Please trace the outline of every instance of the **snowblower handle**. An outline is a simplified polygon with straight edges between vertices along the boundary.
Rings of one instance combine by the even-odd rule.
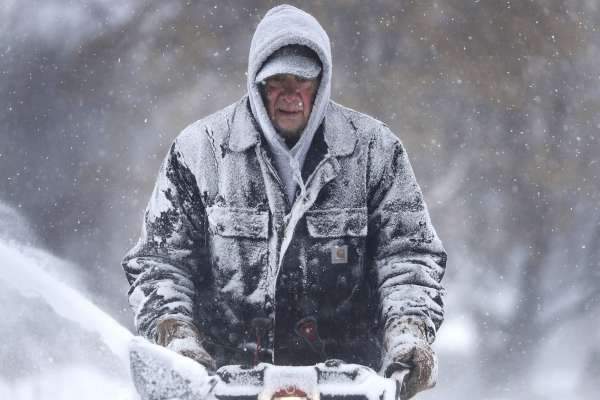
[[[253,368],[246,368],[239,366],[226,366],[219,369],[216,374],[222,379],[215,387],[214,394],[218,400],[392,400],[400,400],[400,384],[392,379],[383,378],[370,368],[355,364],[345,364],[337,360],[331,360],[325,363],[320,363],[313,366],[280,366],[262,363]]]
[[[280,366],[264,363],[251,367],[235,365],[221,367],[214,376],[209,375],[204,367],[190,359],[137,337],[130,346],[131,375],[141,400],[167,400],[171,399],[188,400],[400,400],[400,385],[399,381],[382,377],[370,368],[355,364],[345,364],[338,360],[331,360],[311,366]]]

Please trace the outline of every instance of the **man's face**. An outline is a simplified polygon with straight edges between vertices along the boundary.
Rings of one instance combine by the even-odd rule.
[[[308,121],[311,111],[316,92],[318,88],[319,79],[306,79],[290,74],[275,75],[267,79],[265,85],[265,104],[270,119],[273,125],[276,129],[284,138],[288,142],[295,142],[300,136]]]

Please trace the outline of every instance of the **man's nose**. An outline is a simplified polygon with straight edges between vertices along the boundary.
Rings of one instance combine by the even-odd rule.
[[[299,90],[298,86],[293,84],[288,84],[290,85],[285,85],[284,88],[282,95],[283,99],[287,101],[292,101],[296,100],[299,94]]]
[[[285,95],[286,94],[294,94],[298,92],[300,88],[300,86],[296,81],[296,80],[292,78],[289,78],[284,81],[283,87]]]
[[[282,94],[282,100],[286,102],[294,102],[298,101],[298,98],[299,96],[297,91],[287,91]]]

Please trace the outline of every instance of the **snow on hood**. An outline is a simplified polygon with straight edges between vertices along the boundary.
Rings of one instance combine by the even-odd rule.
[[[300,171],[313,137],[324,117],[327,105],[330,98],[332,65],[330,40],[327,34],[315,18],[309,14],[299,9],[289,5],[281,5],[270,9],[258,25],[252,39],[249,56],[247,84],[250,103],[252,111],[274,155],[277,168],[285,183],[288,196],[291,199],[295,190],[295,185],[289,185],[291,178],[299,184],[303,193],[305,192]],[[303,45],[313,50],[320,59],[322,66],[321,80],[309,119],[301,137],[293,148],[289,149],[283,140],[275,130],[269,118],[260,93],[258,85],[255,80],[257,74],[269,56],[282,47],[294,44]],[[289,177],[285,176],[287,172],[291,173]]]

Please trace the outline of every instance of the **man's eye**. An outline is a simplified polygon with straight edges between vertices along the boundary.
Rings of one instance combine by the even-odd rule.
[[[311,79],[307,78],[297,77],[297,83],[301,85],[303,87],[317,87],[319,83],[320,82],[316,79]]]

